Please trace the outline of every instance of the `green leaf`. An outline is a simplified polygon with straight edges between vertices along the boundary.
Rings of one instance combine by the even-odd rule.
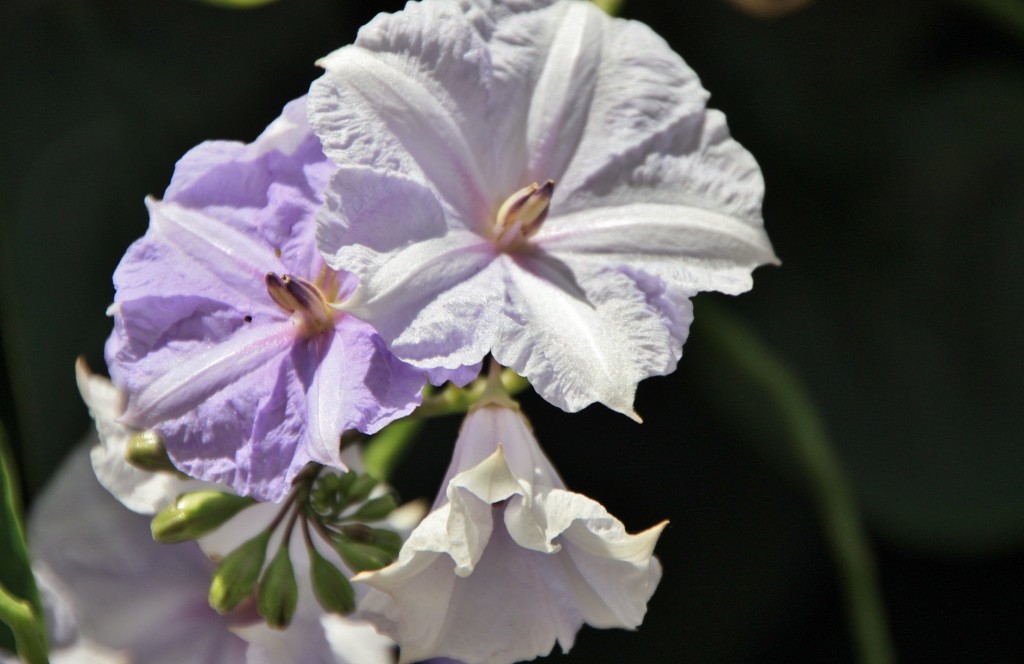
[[[4,428],[0,426],[0,517],[0,559],[3,563],[0,567],[0,619],[12,628],[18,653],[29,663],[46,662],[47,640],[41,602],[31,569],[31,564],[19,511],[18,486]]]

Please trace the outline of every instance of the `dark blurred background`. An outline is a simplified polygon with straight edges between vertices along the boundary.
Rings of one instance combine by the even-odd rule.
[[[820,410],[864,515],[877,560],[894,640],[903,662],[1024,662],[1024,351],[1024,3],[981,1],[820,0],[770,18],[748,11],[784,1],[626,0],[621,13],[651,24],[700,75],[737,137],[760,160],[767,183],[765,221],[784,267],[758,270],[755,291],[733,300],[715,294],[698,297],[696,325],[678,372],[640,385],[642,427],[598,407],[570,417],[529,395],[523,402],[540,438],[571,487],[600,500],[633,531],[670,518],[658,550],[666,573],[639,633],[583,631],[567,662],[850,662],[855,656],[833,563],[811,498],[766,400],[744,397],[744,379],[713,342],[714,329],[701,323],[701,307],[724,306],[793,367]],[[318,75],[313,60],[352,40],[358,27],[378,11],[396,11],[401,2],[357,3],[341,0],[284,0],[253,11],[230,11],[186,0],[2,0],[0,15],[0,418],[11,434],[29,502],[90,423],[74,385],[72,362],[81,353],[101,369],[113,270],[127,245],[147,228],[143,196],[161,194],[181,153],[208,137],[249,141]],[[396,483],[405,496],[434,495],[458,422],[434,424],[397,473]]]

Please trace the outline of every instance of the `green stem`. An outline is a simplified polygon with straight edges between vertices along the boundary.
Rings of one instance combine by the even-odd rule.
[[[854,638],[858,647],[859,661],[865,664],[888,664],[894,661],[894,653],[887,627],[884,607],[874,561],[854,498],[821,420],[804,388],[789,367],[761,343],[759,339],[737,319],[702,302],[700,319],[707,328],[706,341],[714,344],[737,364],[747,377],[768,395],[785,423],[797,460],[809,482],[826,536],[840,574]]]
[[[40,628],[41,622],[37,620],[28,601],[19,599],[10,593],[4,586],[0,583],[0,619],[10,627],[15,637],[15,644],[18,655],[29,664],[48,664],[46,636]]]

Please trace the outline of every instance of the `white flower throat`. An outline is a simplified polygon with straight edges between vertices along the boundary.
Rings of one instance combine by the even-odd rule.
[[[550,179],[542,184],[534,183],[514,193],[503,203],[496,214],[492,230],[492,237],[500,251],[508,251],[519,247],[539,230],[547,216],[555,182]]]

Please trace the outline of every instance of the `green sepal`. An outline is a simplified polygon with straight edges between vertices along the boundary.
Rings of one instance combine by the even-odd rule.
[[[370,500],[363,504],[353,513],[345,517],[345,520],[350,520],[356,522],[367,522],[378,521],[387,517],[398,505],[395,495],[391,493]]]
[[[214,571],[209,594],[209,605],[220,613],[226,613],[232,610],[243,600],[253,594],[262,569],[271,532],[267,530],[250,539],[225,557]]]
[[[309,550],[311,562],[311,581],[315,596],[322,608],[326,611],[345,615],[352,612],[355,607],[355,596],[354,591],[349,581],[341,571],[311,546]]]
[[[271,628],[286,629],[290,623],[296,610],[298,598],[298,588],[287,544],[283,543],[269,564],[261,580],[257,600],[257,611]]]
[[[254,499],[218,491],[204,490],[179,495],[174,502],[156,515],[151,522],[151,531],[154,540],[164,543],[175,543],[199,538],[218,528],[242,510],[255,503]]]

